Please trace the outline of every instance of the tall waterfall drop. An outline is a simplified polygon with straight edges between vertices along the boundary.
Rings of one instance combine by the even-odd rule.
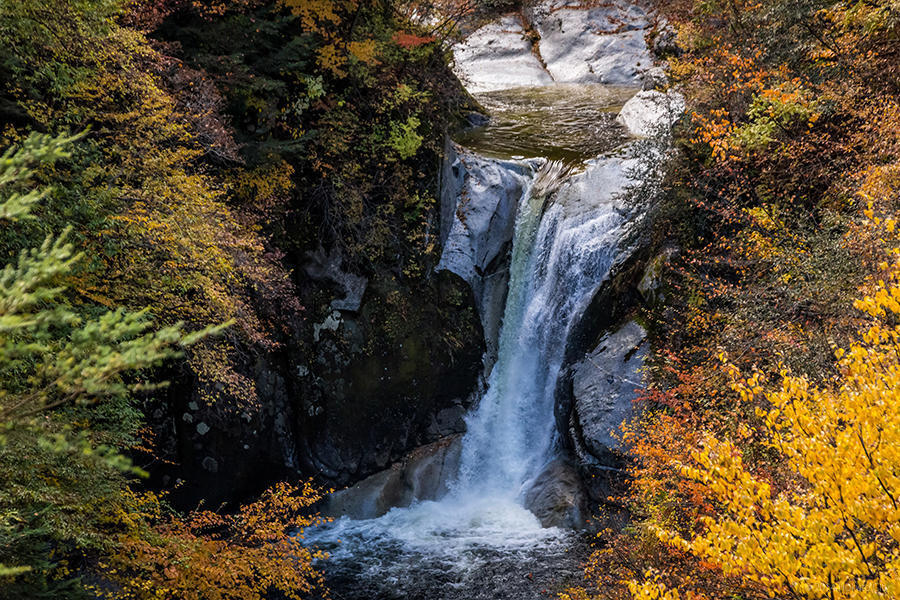
[[[585,187],[583,180],[597,165],[590,165],[587,171],[566,182],[566,167],[560,161],[546,162],[523,197],[518,212],[510,266],[510,280],[499,344],[498,361],[492,370],[486,392],[475,410],[466,418],[467,432],[463,439],[459,478],[453,487],[454,495],[520,501],[526,485],[552,457],[554,434],[554,394],[570,328],[605,278],[617,252],[622,216],[602,193]]]
[[[496,356],[481,397],[466,418],[467,430],[460,443],[458,465],[441,498],[418,500],[408,507],[394,508],[377,518],[352,520],[344,516],[321,530],[306,532],[310,542],[331,552],[327,567],[334,570],[353,586],[368,585],[362,596],[383,596],[386,584],[398,598],[418,597],[413,591],[426,580],[471,588],[476,574],[503,564],[532,565],[542,560],[558,569],[564,562],[575,535],[571,530],[543,526],[526,505],[527,494],[543,470],[558,455],[554,409],[556,388],[570,332],[622,253],[620,246],[629,217],[619,198],[630,181],[628,173],[637,160],[632,153],[619,152],[578,163],[560,160],[497,162],[526,175],[515,214],[515,226],[509,261],[509,279]],[[620,133],[610,147],[622,142]],[[596,124],[596,109],[590,115]]]
[[[579,581],[580,566],[588,551],[584,536],[575,530],[583,523],[586,485],[569,460],[574,458],[579,468],[603,468],[601,454],[611,448],[610,432],[628,416],[634,384],[626,375],[640,367],[643,330],[634,322],[613,332],[586,354],[583,317],[614,267],[630,257],[629,230],[646,208],[630,203],[632,186],[645,198],[656,194],[672,125],[685,107],[677,91],[656,89],[666,74],[651,72],[652,58],[644,39],[652,21],[642,8],[625,0],[584,7],[551,0],[539,0],[526,15],[510,13],[477,29],[453,49],[457,74],[491,115],[489,124],[461,133],[445,155],[441,196],[441,269],[452,272],[469,282],[485,333],[485,377],[466,418],[462,438],[447,438],[357,485],[332,502],[337,521],[306,534],[310,543],[331,553],[324,566],[329,581],[346,600],[393,598],[400,600],[541,600]],[[559,433],[556,391],[569,385],[573,394]]]

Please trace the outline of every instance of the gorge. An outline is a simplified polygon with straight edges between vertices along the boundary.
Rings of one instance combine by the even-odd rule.
[[[617,468],[615,430],[628,419],[646,348],[643,328],[627,318],[647,252],[640,233],[655,198],[668,145],[668,130],[684,108],[678,93],[655,91],[661,74],[650,68],[640,10],[627,4],[582,10],[547,3],[532,9],[557,23],[558,30],[543,34],[555,43],[539,52],[522,45],[522,34],[507,17],[479,29],[455,49],[458,73],[488,112],[490,118],[447,142],[441,181],[441,258],[436,270],[454,272],[471,286],[485,338],[484,370],[465,417],[465,431],[420,448],[389,468],[331,496],[326,511],[336,521],[305,533],[307,542],[330,552],[324,565],[331,587],[343,598],[539,598],[548,585],[562,586],[585,556],[584,531],[594,528],[592,513]],[[542,66],[535,55],[571,63],[589,57],[586,69]],[[606,35],[596,24],[620,22],[630,18],[633,30]],[[515,80],[497,78],[500,71],[517,73]]]
[[[649,600],[708,599],[881,600],[900,597],[900,0],[660,0],[0,0],[0,386],[0,600]]]

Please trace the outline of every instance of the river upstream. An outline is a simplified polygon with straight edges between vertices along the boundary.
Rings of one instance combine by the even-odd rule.
[[[567,367],[572,335],[612,270],[634,250],[625,241],[632,226],[645,212],[631,191],[647,184],[644,165],[661,160],[659,154],[637,140],[664,116],[658,101],[672,99],[662,92],[638,93],[641,79],[651,61],[643,40],[647,21],[643,12],[624,2],[612,8],[567,11],[567,5],[550,5],[534,27],[549,44],[540,47],[541,61],[521,31],[522,19],[504,18],[475,32],[456,52],[458,74],[490,115],[490,122],[462,133],[449,145],[443,176],[442,269],[452,271],[470,282],[478,302],[488,347],[483,382],[465,419],[467,432],[386,475],[341,492],[330,508],[335,522],[306,532],[306,540],[331,554],[322,565],[334,599],[545,599],[580,581],[580,566],[589,551],[592,503],[574,466],[591,460],[591,440],[581,441],[587,449],[573,449],[559,423],[558,383]],[[624,334],[614,332],[600,351],[618,344],[624,349],[592,389],[597,396],[634,383],[644,332],[635,325]],[[595,428],[605,435],[629,415],[630,397],[605,412]],[[625,16],[634,19],[634,28],[604,29],[603,21],[612,11],[620,23]]]

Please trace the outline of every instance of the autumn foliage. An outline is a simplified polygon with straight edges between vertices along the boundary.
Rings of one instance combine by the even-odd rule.
[[[321,522],[318,517],[309,517],[311,507],[321,498],[309,482],[298,486],[279,483],[268,490],[258,499],[232,514],[199,509],[185,517],[169,513],[156,495],[146,494],[134,498],[136,510],[122,518],[134,526],[134,530],[121,535],[116,553],[102,560],[99,566],[115,580],[120,588],[109,596],[118,599],[175,598],[190,600],[262,600],[277,591],[292,600],[301,600],[315,591],[324,592],[322,576],[313,568],[313,560],[326,558],[324,553],[305,547],[303,543],[303,529]],[[149,525],[153,529],[140,531]]]
[[[900,437],[900,404],[895,397],[900,386],[900,330],[893,315],[900,314],[900,263],[894,250],[891,264],[884,264],[888,283],[879,283],[873,294],[854,303],[875,320],[861,331],[848,350],[837,349],[839,381],[821,388],[806,377],[780,372],[780,388],[764,393],[758,374],[746,379],[732,365],[733,389],[744,403],[761,394],[768,409],[760,412],[763,442],[783,461],[784,474],[775,481],[771,475],[748,469],[737,444],[704,434],[687,463],[676,463],[679,476],[698,485],[713,502],[712,511],[700,518],[696,534],[686,536],[671,528],[651,524],[651,531],[659,540],[689,553],[721,569],[725,575],[741,578],[761,595],[768,593],[803,598],[882,598],[900,595]],[[637,599],[692,597],[693,591],[687,580],[670,592],[656,581],[631,585]],[[894,236],[894,221],[888,220],[887,229]]]
[[[624,434],[632,459],[628,491],[618,498],[635,516],[627,532],[604,532],[587,572],[600,598],[889,598],[897,594],[896,481],[896,318],[891,308],[896,298],[894,257],[900,134],[896,25],[897,3],[766,2],[670,2],[658,7],[677,33],[678,48],[667,56],[670,75],[688,96],[689,112],[679,131],[680,158],[673,165],[667,200],[660,216],[666,242],[680,248],[666,269],[666,303],[647,310],[655,345],[641,402],[650,410]]]
[[[0,149],[27,147],[35,130],[61,136],[84,131],[60,161],[28,160],[28,178],[1,182],[16,200],[0,208],[0,220],[32,210],[31,218],[0,229],[0,264],[16,264],[25,251],[60,259],[44,283],[52,290],[37,303],[54,318],[22,319],[32,338],[0,327],[4,379],[0,396],[0,425],[9,442],[0,446],[0,597],[263,598],[275,593],[292,598],[309,595],[321,582],[311,564],[318,555],[303,548],[295,533],[311,523],[316,493],[308,485],[265,488],[273,476],[299,478],[296,465],[251,465],[262,473],[234,495],[264,494],[240,510],[236,502],[210,510],[185,501],[213,493],[194,480],[178,480],[190,468],[227,486],[227,472],[202,469],[194,442],[213,429],[227,444],[274,415],[260,383],[260,365],[283,365],[304,354],[311,325],[298,298],[299,264],[321,244],[341,251],[356,271],[379,269],[404,282],[422,282],[436,258],[435,164],[462,96],[439,45],[453,25],[434,32],[408,20],[394,4],[359,0],[17,0],[0,5]],[[112,351],[113,360],[78,374],[96,347]],[[94,402],[99,381],[118,385],[114,401]],[[64,401],[44,394],[60,382],[68,386]],[[203,430],[183,418],[186,408],[203,416]],[[87,341],[74,355],[65,338]]]

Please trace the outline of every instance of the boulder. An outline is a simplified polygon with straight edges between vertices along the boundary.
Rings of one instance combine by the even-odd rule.
[[[437,500],[448,492],[447,482],[454,480],[459,465],[460,445],[460,436],[453,436],[416,449],[386,470],[376,473],[343,490],[333,493],[328,499],[322,512],[325,516],[336,517],[346,516],[355,519],[367,519],[376,518],[396,507],[406,507],[416,501]]]
[[[557,458],[546,465],[542,471],[534,480],[524,497],[524,505],[540,520],[542,527],[562,527],[572,529],[585,529],[590,512],[587,505],[587,497],[579,474],[574,465],[562,458]]]
[[[579,452],[583,461],[604,463],[611,452],[618,452],[621,448],[621,442],[617,435],[622,425],[630,420],[634,414],[633,401],[642,385],[641,367],[648,351],[645,330],[634,321],[629,321],[624,326],[602,338],[599,344],[578,363],[574,365],[572,382],[573,386],[574,408],[572,415],[576,438],[581,442]]]
[[[657,66],[649,69],[643,74],[642,81],[642,91],[655,90],[663,91],[669,86],[669,79],[664,67]]]
[[[625,103],[617,117],[617,121],[627,129],[630,135],[637,137],[664,137],[670,135],[671,129],[684,112],[685,108],[684,96],[675,91],[662,92],[655,90],[644,90],[639,92]]]

